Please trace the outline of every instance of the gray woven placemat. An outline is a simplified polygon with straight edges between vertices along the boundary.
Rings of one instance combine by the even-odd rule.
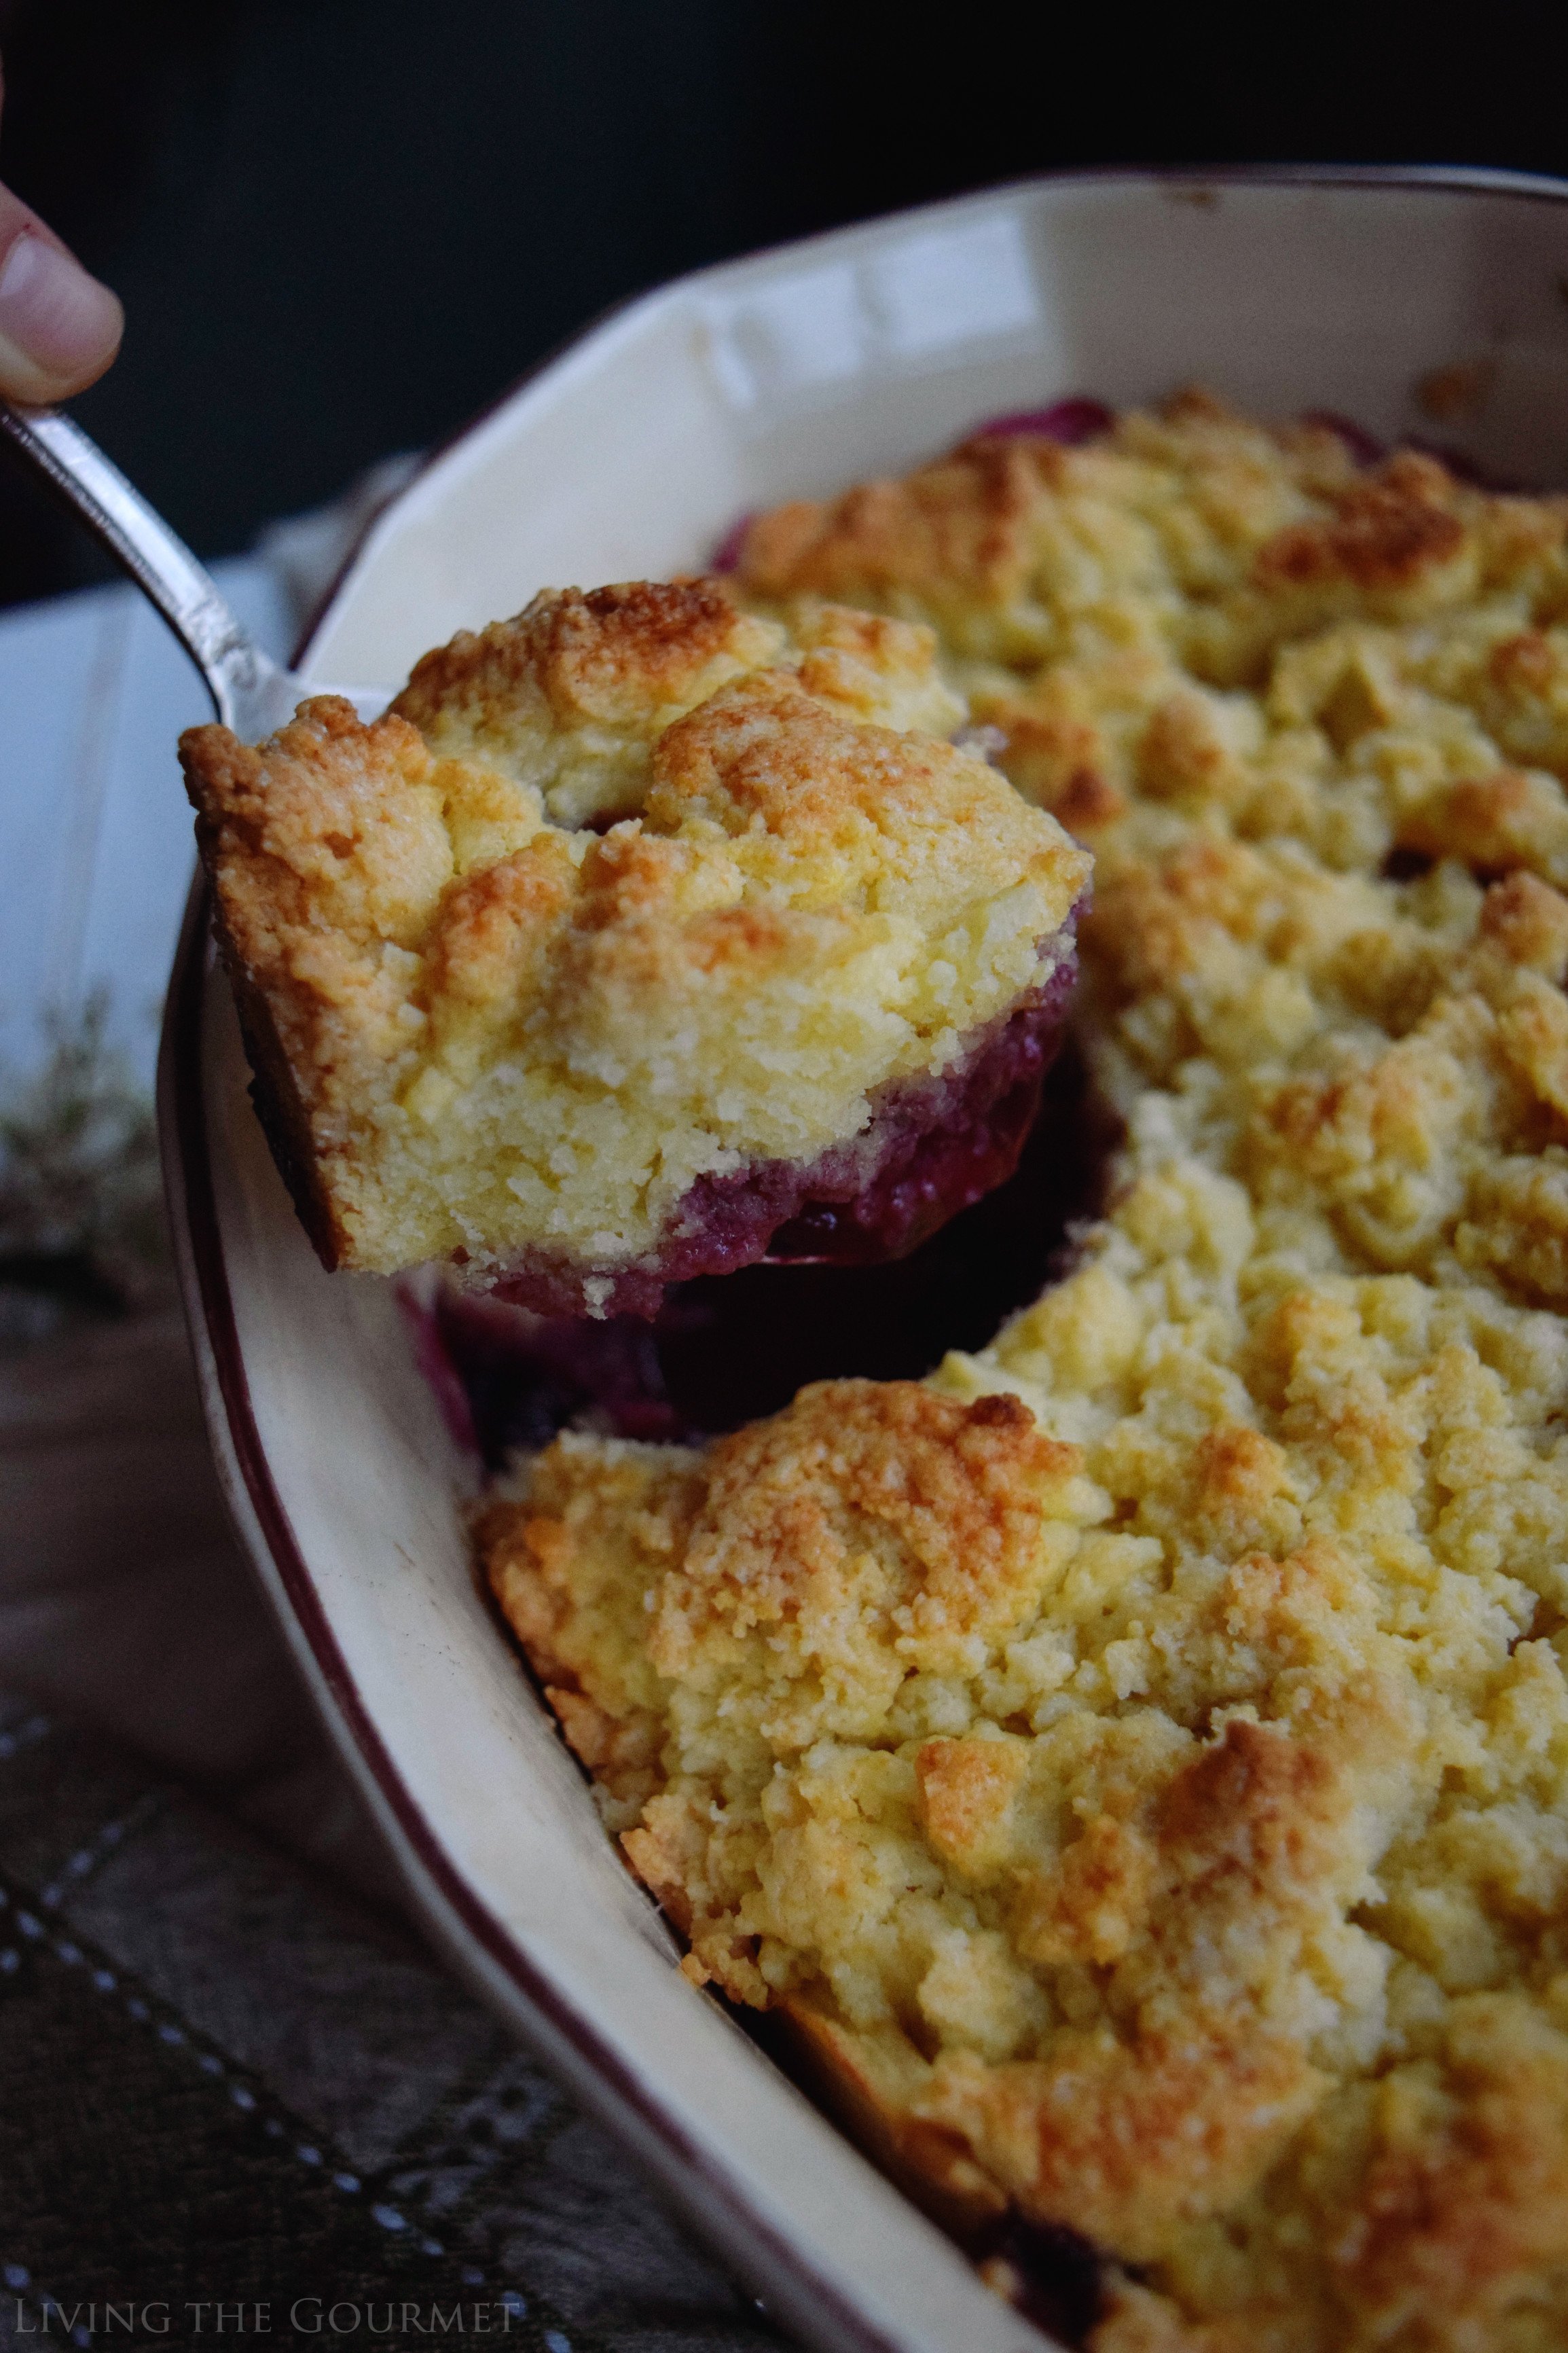
[[[184,2344],[220,2333],[321,2345],[514,2340],[538,2353],[757,2353],[784,2340],[662,2211],[625,2156],[434,1962],[402,1924],[344,1894],[113,1746],[21,1705],[0,1711],[0,2343]]]

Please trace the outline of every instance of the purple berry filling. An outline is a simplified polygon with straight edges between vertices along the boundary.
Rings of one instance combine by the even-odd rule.
[[[1005,2288],[1009,2301],[1056,2340],[1068,2347],[1082,2348],[1104,2312],[1105,2263],[1095,2245],[1066,2224],[1032,2223],[1011,2211],[972,2241],[968,2250],[976,2262],[1000,2262],[1004,2275],[993,2284]]]
[[[1378,464],[1386,454],[1386,446],[1353,420],[1333,410],[1315,409],[1302,413],[1301,425],[1331,431],[1343,442],[1354,463],[1363,469]]]
[[[947,1221],[1012,1176],[1039,1105],[1043,1080],[1061,1044],[1064,1019],[1076,977],[1076,955],[1065,960],[1041,991],[992,1029],[954,1071],[909,1087],[878,1112],[881,1145],[876,1175],[840,1199],[819,1178],[804,1208],[771,1237],[766,1257],[771,1263],[864,1263],[902,1258]]]
[[[1120,1130],[1089,1085],[1082,1058],[1069,1040],[1046,1079],[1040,1109],[1014,1175],[901,1260],[877,1263],[765,1262],[671,1287],[657,1320],[548,1318],[443,1282],[429,1293],[416,1277],[403,1291],[419,1361],[458,1445],[497,1471],[517,1447],[538,1447],[581,1417],[622,1437],[674,1440],[714,1434],[778,1410],[807,1382],[827,1377],[912,1378],[925,1375],[948,1349],[984,1347],[1007,1314],[1034,1298],[1072,1261],[1075,1234],[1102,1208],[1105,1173]]]
[[[739,517],[731,526],[713,551],[707,568],[710,574],[725,575],[734,573],[739,567],[747,534],[754,517],[754,511],[749,510]]]
[[[1075,911],[1058,937],[1066,952],[1046,983],[1026,994],[1010,1013],[973,1035],[966,1054],[940,1074],[880,1089],[867,1130],[811,1163],[763,1161],[733,1175],[699,1179],[678,1204],[657,1255],[617,1271],[597,1299],[584,1289],[594,1271],[536,1253],[487,1286],[489,1296],[551,1317],[585,1314],[656,1317],[668,1285],[731,1272],[762,1261],[858,1263],[904,1256],[937,1228],[1011,1176],[1037,1107],[1042,1082],[1058,1045],[1076,976]]]
[[[550,1318],[479,1295],[440,1289],[430,1303],[419,1297],[416,1280],[405,1286],[401,1301],[415,1338],[416,1360],[432,1388],[448,1431],[465,1452],[479,1454],[493,1469],[515,1448],[541,1446],[590,1406],[621,1437],[658,1441],[683,1436],[683,1419],[669,1400],[652,1328],[642,1318],[618,1317],[597,1322],[581,1317]]]
[[[1068,396],[1041,409],[1016,412],[986,419],[973,429],[972,438],[1005,438],[1036,436],[1051,439],[1066,447],[1076,447],[1110,430],[1115,420],[1114,412],[1101,402],[1086,396]]]

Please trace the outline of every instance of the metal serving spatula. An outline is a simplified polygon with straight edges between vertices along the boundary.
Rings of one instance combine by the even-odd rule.
[[[52,409],[22,409],[0,400],[0,429],[54,492],[62,498],[159,611],[205,678],[218,719],[247,744],[258,742],[289,719],[305,697],[331,692],[349,699],[363,721],[381,715],[395,691],[386,687],[326,686],[305,680],[278,664],[253,641],[205,568],[95,443],[68,418]]]

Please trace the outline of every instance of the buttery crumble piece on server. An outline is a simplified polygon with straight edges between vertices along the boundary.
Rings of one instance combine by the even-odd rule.
[[[268,743],[249,749],[218,726],[192,730],[181,748],[265,1124],[310,1236],[326,1265],[387,1272],[445,1259],[475,1282],[555,1314],[653,1313],[667,1282],[755,1261],[793,1219],[830,1209],[868,1253],[905,1248],[955,1206],[992,1121],[1015,1155],[1076,971],[1073,923],[1089,861],[1053,819],[1025,806],[984,759],[948,742],[964,708],[937,674],[929,629],[797,598],[784,624],[743,615],[718,585],[699,581],[543,594],[521,615],[426,656],[384,720],[363,725],[343,700],[314,698]]]

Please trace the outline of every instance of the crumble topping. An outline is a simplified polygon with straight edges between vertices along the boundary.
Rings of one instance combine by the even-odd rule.
[[[492,1582],[633,1864],[689,1936],[689,1975],[788,2014],[864,2137],[943,2215],[974,2237],[1005,2209],[1090,2239],[1106,2264],[1092,2353],[1542,2353],[1568,2337],[1568,506],[1486,494],[1411,452],[1363,474],[1326,429],[1269,431],[1192,397],[1082,448],[981,440],[910,478],[757,520],[742,554],[742,586],[772,610],[805,590],[929,621],[1021,794],[1054,809],[1096,851],[1096,903],[1083,928],[1085,1046],[1127,1129],[1111,1205],[1068,1273],[975,1356],[951,1356],[926,1383],[821,1383],[770,1420],[689,1450],[563,1434],[489,1505],[478,1535]]]
[[[326,1263],[385,1272],[447,1257],[480,1282],[523,1268],[545,1293],[603,1314],[624,1282],[644,1306],[692,1238],[707,1194],[764,1172],[835,1162],[842,1198],[878,1173],[882,1107],[956,1075],[978,1040],[1066,981],[1088,860],[1046,814],[1028,809],[984,761],[947,743],[963,705],[937,675],[929,630],[798,598],[784,624],[743,615],[712,582],[545,593],[521,615],[426,656],[385,718],[364,726],[344,701],[316,697],[268,743],[250,750],[217,726],[191,730],[181,747],[266,1119],[312,1238]]]

